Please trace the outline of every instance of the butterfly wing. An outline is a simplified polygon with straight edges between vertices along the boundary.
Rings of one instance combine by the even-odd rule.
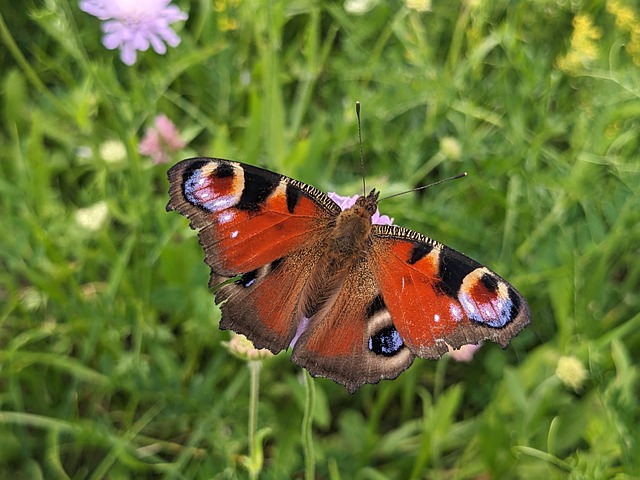
[[[309,319],[305,319],[306,328],[302,329],[293,349],[292,361],[308,369],[311,374],[327,377],[345,386],[351,394],[365,383],[376,383],[383,379],[394,379],[414,361],[414,354],[405,347],[393,324],[391,317],[383,302],[367,258],[365,256],[352,266],[336,294],[325,303],[324,307]]]
[[[216,303],[220,305],[222,313],[220,328],[229,329],[246,336],[259,348],[267,348],[275,353],[287,348],[291,345],[303,316],[301,312],[301,301],[305,293],[304,286],[308,283],[312,270],[303,267],[317,262],[320,252],[317,248],[307,248],[287,255],[255,270],[241,275],[239,279],[223,285],[216,290]],[[210,284],[218,284],[230,279],[212,273]]]
[[[306,184],[263,169],[222,159],[196,158],[177,163],[169,172],[171,199],[166,209],[176,210],[190,219],[191,227],[199,230],[199,239],[211,270],[210,286],[215,287],[216,300],[222,311],[220,326],[246,335],[258,347],[268,348],[275,353],[293,345],[292,359],[315,375],[330,377],[353,392],[365,383],[375,383],[384,378],[394,378],[411,364],[415,356],[437,358],[447,351],[447,345],[455,347],[489,338],[504,346],[531,320],[527,303],[513,287],[497,275],[468,257],[417,233],[400,227],[375,225],[366,250],[346,264],[349,270],[334,269],[327,280],[316,267],[327,264],[328,245],[326,240],[334,229],[341,209],[322,192]]]
[[[276,352],[286,348],[295,334],[300,318],[298,311],[299,297],[310,272],[309,268],[321,253],[317,246],[340,211],[339,207],[323,193],[313,187],[267,170],[227,160],[208,158],[195,158],[180,162],[168,171],[171,198],[166,210],[175,210],[189,218],[191,227],[199,230],[199,241],[205,251],[205,260],[211,269],[210,286],[214,287],[225,281],[230,281],[216,290],[216,303],[221,304],[222,315],[221,328],[230,328],[245,335],[259,347],[264,347]]]
[[[465,344],[477,343],[486,339],[496,342],[504,348],[513,337],[530,322],[530,312],[527,302],[517,290],[502,278],[474,260],[446,246],[413,231],[397,226],[375,225],[371,253],[371,264],[375,278],[399,335],[414,354],[424,358],[438,358],[448,351],[447,344],[456,349]]]
[[[252,271],[290,253],[313,243],[335,216],[340,213],[340,208],[322,192],[306,184],[261,168],[221,159],[205,158],[196,158],[181,161],[168,171],[171,198],[166,210],[176,210],[190,219],[192,228],[199,229],[200,242],[206,251],[207,263],[216,273],[228,277]]]

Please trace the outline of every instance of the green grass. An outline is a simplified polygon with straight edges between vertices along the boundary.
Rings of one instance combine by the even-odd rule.
[[[372,2],[373,8],[361,16],[346,11],[343,2],[272,2],[270,7],[244,2],[179,2],[190,19],[177,27],[183,43],[164,54],[140,53],[137,64],[129,68],[100,44],[99,21],[80,11],[75,1],[26,2],[22,9],[1,8],[0,245],[0,476],[16,478],[248,478],[252,471],[261,478],[424,478],[443,479],[636,478],[640,469],[640,374],[640,49],[632,31],[640,31],[640,9],[633,1],[631,23],[616,23],[614,2],[513,2],[434,2],[428,14],[410,10],[401,2]],[[251,363],[235,358],[222,344],[230,335],[220,330],[201,250],[184,217],[166,213],[168,165],[156,165],[138,153],[138,143],[156,115],[164,112],[176,123],[189,145],[174,160],[196,155],[224,157],[261,165],[344,195],[359,192],[361,182],[354,102],[361,100],[367,183],[390,195],[467,170],[469,178],[381,203],[382,212],[489,265],[519,288],[531,305],[533,321],[505,350],[487,343],[469,364],[419,360],[396,380],[362,388],[354,396],[325,378],[309,383],[285,353],[261,362],[258,402],[251,402]],[[106,201],[107,219],[95,232],[79,225],[77,211]],[[127,151],[124,160],[109,163],[100,153],[106,141],[116,141]],[[591,18],[600,36],[575,23],[575,18]]]

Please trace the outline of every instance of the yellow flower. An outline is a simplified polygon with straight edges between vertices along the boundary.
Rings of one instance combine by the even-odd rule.
[[[219,14],[217,21],[218,28],[221,32],[236,30],[238,27],[238,22],[232,15],[239,4],[239,0],[215,0],[213,4],[213,9]]]
[[[31,286],[27,286],[19,292],[19,297],[20,301],[24,308],[28,311],[36,311],[41,309],[45,307],[48,299],[47,295],[43,292]]]
[[[462,154],[462,148],[459,141],[453,137],[447,136],[440,139],[440,150],[449,158],[453,160],[459,160]]]
[[[579,72],[599,57],[599,52],[597,42],[602,36],[602,30],[594,25],[591,17],[585,14],[579,14],[574,17],[573,24],[574,29],[571,38],[571,44],[568,52],[557,60],[557,67],[570,74],[574,74]]]
[[[615,17],[616,25],[621,31],[628,32],[630,36],[629,40],[626,44],[625,49],[636,65],[640,66],[640,21],[637,13],[631,7],[624,5],[620,0],[612,0],[607,2],[606,10]]]
[[[616,22],[616,26],[622,30],[627,31],[632,31],[638,27],[638,20],[633,9],[627,6],[623,5],[621,1],[617,0],[607,1],[606,9],[608,12],[615,16]]]
[[[223,16],[219,18],[218,23],[218,27],[220,31],[232,31],[237,29],[238,28],[238,24],[236,20],[236,19],[227,16]]]
[[[101,144],[99,149],[100,155],[103,160],[108,163],[118,163],[122,161],[126,158],[127,153],[125,145],[121,141],[115,140],[108,140]]]

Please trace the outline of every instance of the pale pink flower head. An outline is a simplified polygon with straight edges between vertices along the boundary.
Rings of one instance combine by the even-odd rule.
[[[229,351],[231,353],[238,358],[245,361],[255,361],[264,359],[273,356],[273,353],[266,349],[257,349],[250,340],[247,339],[246,336],[232,332],[229,342],[221,342]]]
[[[339,195],[333,192],[329,192],[328,195],[331,199],[339,205],[342,210],[345,210],[353,206],[356,202],[360,195],[355,195],[351,197],[347,197]],[[371,218],[373,224],[386,225],[393,225],[394,218],[389,217],[385,215],[381,215],[378,208]]]
[[[155,117],[154,122],[155,126],[148,128],[142,140],[139,145],[139,153],[150,156],[155,164],[168,163],[171,158],[171,154],[182,149],[186,145],[185,141],[181,138],[179,131],[173,123],[166,115],[162,114]]]
[[[170,5],[170,0],[81,0],[79,6],[81,10],[103,21],[101,29],[104,33],[102,43],[109,50],[120,48],[120,59],[127,65],[134,65],[137,59],[137,51],[145,51],[151,46],[156,53],[163,55],[167,49],[165,43],[172,47],[176,47],[181,41],[179,36],[170,28],[170,24],[187,19],[188,15],[180,10],[177,6]]]
[[[471,362],[475,354],[482,346],[482,341],[477,344],[469,344],[463,345],[458,349],[454,349],[450,346],[448,346],[449,352],[446,354],[458,362]]]

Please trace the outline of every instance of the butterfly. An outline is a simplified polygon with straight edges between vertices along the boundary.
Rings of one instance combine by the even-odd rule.
[[[373,224],[371,218],[377,211],[379,192],[372,190],[368,195],[359,197],[353,206],[344,210],[325,193],[301,181],[258,167],[219,158],[194,158],[181,161],[167,172],[170,183],[168,211],[174,210],[189,218],[191,228],[199,230],[199,241],[205,252],[205,261],[211,270],[209,286],[215,289],[215,300],[221,310],[220,328],[243,334],[259,348],[266,348],[275,353],[292,348],[292,360],[315,376],[325,376],[341,384],[352,394],[364,384],[395,378],[417,358],[438,359],[450,349],[488,339],[506,348],[511,338],[531,322],[527,301],[513,286],[480,263],[424,235],[396,225]]]

